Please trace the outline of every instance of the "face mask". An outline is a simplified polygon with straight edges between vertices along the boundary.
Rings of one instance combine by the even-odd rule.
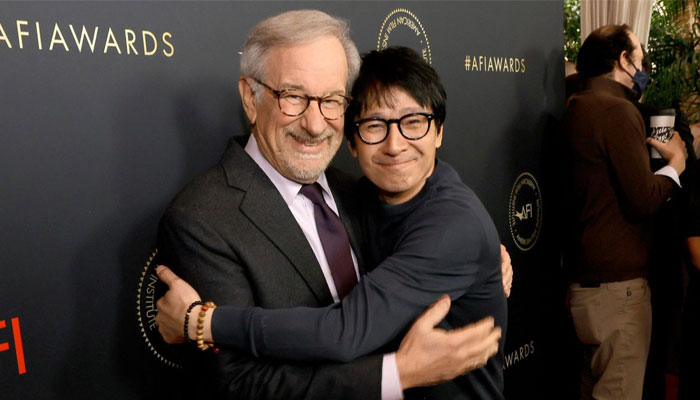
[[[633,89],[637,94],[635,97],[637,101],[640,99],[650,80],[649,76],[643,71],[636,68],[636,67],[632,61],[628,59],[632,65],[635,70],[635,73],[633,77],[628,71],[623,69],[632,79],[634,84]]]

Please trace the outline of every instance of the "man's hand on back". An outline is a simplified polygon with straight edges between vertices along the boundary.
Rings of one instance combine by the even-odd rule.
[[[481,367],[486,364],[487,360],[497,352],[502,329],[494,326],[493,318],[488,317],[477,322],[449,331],[434,327],[447,315],[451,304],[448,296],[443,296],[423,313],[415,322],[402,341],[396,355],[396,361],[403,390],[413,387],[432,385],[451,380],[470,371]]]
[[[168,268],[162,265],[157,267],[157,274],[161,281],[165,283],[169,288],[165,295],[157,301],[157,310],[156,321],[159,331],[166,343],[181,343],[185,341],[184,332],[184,322],[187,309],[192,302],[201,300],[199,294],[186,282],[180,278]],[[195,337],[197,316],[201,307],[196,305],[191,311],[191,316],[189,319],[189,337]],[[206,339],[210,340],[210,331],[208,329]],[[208,313],[209,320],[212,313]]]
[[[510,295],[513,281],[513,269],[511,263],[511,259],[509,254],[503,244],[500,245],[501,255],[501,264],[502,280],[504,292],[507,299]]]

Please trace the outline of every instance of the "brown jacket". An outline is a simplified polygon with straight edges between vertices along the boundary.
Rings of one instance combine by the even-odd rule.
[[[572,96],[568,101],[564,127],[564,155],[566,176],[565,189],[568,193],[565,197],[569,232],[566,254],[567,265],[571,268],[573,281],[583,283],[622,281],[646,275],[651,234],[650,217],[670,196],[674,185],[669,178],[653,174],[650,169],[648,151],[642,117],[632,102],[634,92],[614,80],[601,76],[590,79],[585,90]]]

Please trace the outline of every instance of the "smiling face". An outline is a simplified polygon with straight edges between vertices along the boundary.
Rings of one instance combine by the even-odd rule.
[[[418,194],[433,171],[435,163],[436,150],[441,146],[442,136],[442,127],[438,130],[433,122],[426,136],[418,140],[409,140],[403,137],[399,131],[397,124],[390,124],[387,139],[379,144],[370,145],[363,142],[356,136],[354,144],[350,144],[351,153],[357,158],[361,169],[365,176],[373,182],[378,189],[380,198],[388,204],[400,204],[408,201]],[[366,108],[355,120],[373,117],[379,117],[385,119],[397,119],[407,114],[420,112],[431,113],[431,109],[420,106],[417,101],[402,88],[395,87],[391,89],[389,106],[385,100]]]
[[[287,116],[280,110],[276,96],[270,91],[260,87],[263,92],[257,99],[251,88],[255,83],[251,77],[242,77],[239,81],[239,88],[246,113],[253,127],[253,132],[261,152],[274,168],[287,178],[300,183],[313,183],[326,168],[339,148],[342,138],[343,118],[328,120],[321,114],[317,102],[312,100],[304,113],[295,117]],[[266,71],[262,82],[277,90],[298,89],[311,96],[325,96],[331,94],[345,94],[348,73],[345,53],[338,39],[328,36],[310,42],[288,47],[271,48],[266,56]]]

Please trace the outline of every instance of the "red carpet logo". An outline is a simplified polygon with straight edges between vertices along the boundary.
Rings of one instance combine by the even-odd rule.
[[[529,251],[536,243],[541,229],[542,219],[542,202],[540,190],[534,176],[526,172],[520,175],[516,180],[511,191],[509,203],[509,225],[512,237],[517,247],[523,251]]]
[[[176,360],[175,348],[165,343],[162,338],[158,330],[158,326],[155,320],[157,312],[156,301],[164,295],[167,289],[165,285],[159,281],[155,271],[157,264],[154,260],[159,250],[155,249],[143,268],[139,281],[137,292],[137,315],[140,332],[145,343],[149,350],[158,360],[171,367],[176,368],[183,368]]]
[[[524,73],[526,72],[526,61],[524,58],[504,57],[482,56],[466,55],[464,63],[465,70],[469,72],[473,71],[482,72],[497,72]]]
[[[534,355],[535,351],[535,342],[536,341],[532,340],[528,343],[526,343],[515,350],[509,353],[505,354],[505,360],[504,369],[511,367],[515,364],[530,356]]]
[[[11,319],[11,323],[13,343],[13,347],[16,358],[18,373],[21,375],[26,373],[26,368],[23,345],[22,341],[19,318],[16,317]],[[10,349],[10,342],[4,342],[0,344],[0,352],[9,351]],[[6,320],[0,320],[0,330],[6,328]]]
[[[391,11],[384,20],[380,29],[377,42],[377,50],[385,49],[389,46],[394,45],[400,45],[412,48],[420,54],[427,63],[432,64],[432,59],[429,41],[425,30],[421,22],[411,11],[402,8]]]
[[[148,30],[116,29],[95,26],[87,29],[85,25],[77,26],[70,24],[66,27],[55,23],[49,26],[43,25],[38,21],[16,20],[13,27],[17,29],[6,31],[0,20],[0,48],[22,50],[26,48],[35,48],[40,51],[45,50],[51,51],[62,50],[66,52],[75,51],[79,53],[103,54],[134,55],[152,56],[161,53],[166,57],[172,57],[174,53],[174,47],[172,43],[172,33],[164,32],[158,35]]]

